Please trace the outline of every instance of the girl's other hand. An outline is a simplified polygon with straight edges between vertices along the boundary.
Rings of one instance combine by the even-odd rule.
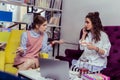
[[[57,44],[55,43],[61,44],[65,42],[61,39],[62,40],[56,40],[52,41],[52,44]]]
[[[62,39],[57,42],[60,44],[64,43],[64,40]]]
[[[24,53],[24,50],[20,47],[18,47],[16,53]]]

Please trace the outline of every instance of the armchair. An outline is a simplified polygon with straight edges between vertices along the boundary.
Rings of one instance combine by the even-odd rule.
[[[120,26],[104,26],[104,29],[105,31],[108,35],[112,46],[111,47],[110,52],[108,58],[107,68],[106,68],[103,70],[101,72],[106,75],[111,77],[111,80],[120,80],[120,32],[119,34],[120,30]]]
[[[17,69],[14,67],[13,66],[14,59],[16,55],[16,49],[19,47],[21,34],[22,34],[23,30],[12,30],[9,37],[7,45],[5,49],[5,51],[1,51],[0,54],[0,70],[3,71],[8,72],[14,74],[17,72]],[[43,58],[48,58],[48,54],[41,54],[40,56]]]

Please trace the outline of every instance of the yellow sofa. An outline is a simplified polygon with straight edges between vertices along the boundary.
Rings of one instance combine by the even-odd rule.
[[[0,32],[0,42],[6,42],[7,43],[10,33],[11,32]]]
[[[0,32],[0,43],[7,43],[10,33],[11,32]],[[3,55],[5,53],[2,51],[0,51],[0,70],[4,70],[4,66],[3,68],[4,64],[4,60],[5,62],[4,58],[5,59]]]
[[[16,53],[15,53],[17,48],[19,47],[21,35],[23,31],[24,30],[12,30],[9,37],[7,45],[5,51],[1,51],[0,54],[0,67],[1,65],[0,70],[3,71],[8,72],[14,74],[17,72],[17,69],[14,67],[13,66],[14,59],[16,55]],[[48,54],[41,54],[40,56],[43,58],[48,58]]]

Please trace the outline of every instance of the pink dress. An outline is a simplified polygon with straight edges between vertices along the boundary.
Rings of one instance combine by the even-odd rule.
[[[37,38],[31,36],[29,31],[27,31],[27,35],[28,41],[26,47],[27,45],[27,49],[25,55],[23,56],[18,53],[16,56],[15,60],[14,61],[14,65],[12,66],[15,66],[16,68],[16,66],[21,64],[25,62],[27,59],[31,59],[34,60],[36,66],[37,66],[39,62],[38,61],[40,49],[42,48],[42,45],[43,35],[39,35],[41,36]]]

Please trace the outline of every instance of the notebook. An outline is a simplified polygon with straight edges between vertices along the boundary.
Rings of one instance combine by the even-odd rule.
[[[44,59],[40,58],[39,60],[40,66],[40,72],[42,77],[48,78],[54,80],[69,80],[69,66],[68,62],[64,61],[61,61],[49,59]]]

